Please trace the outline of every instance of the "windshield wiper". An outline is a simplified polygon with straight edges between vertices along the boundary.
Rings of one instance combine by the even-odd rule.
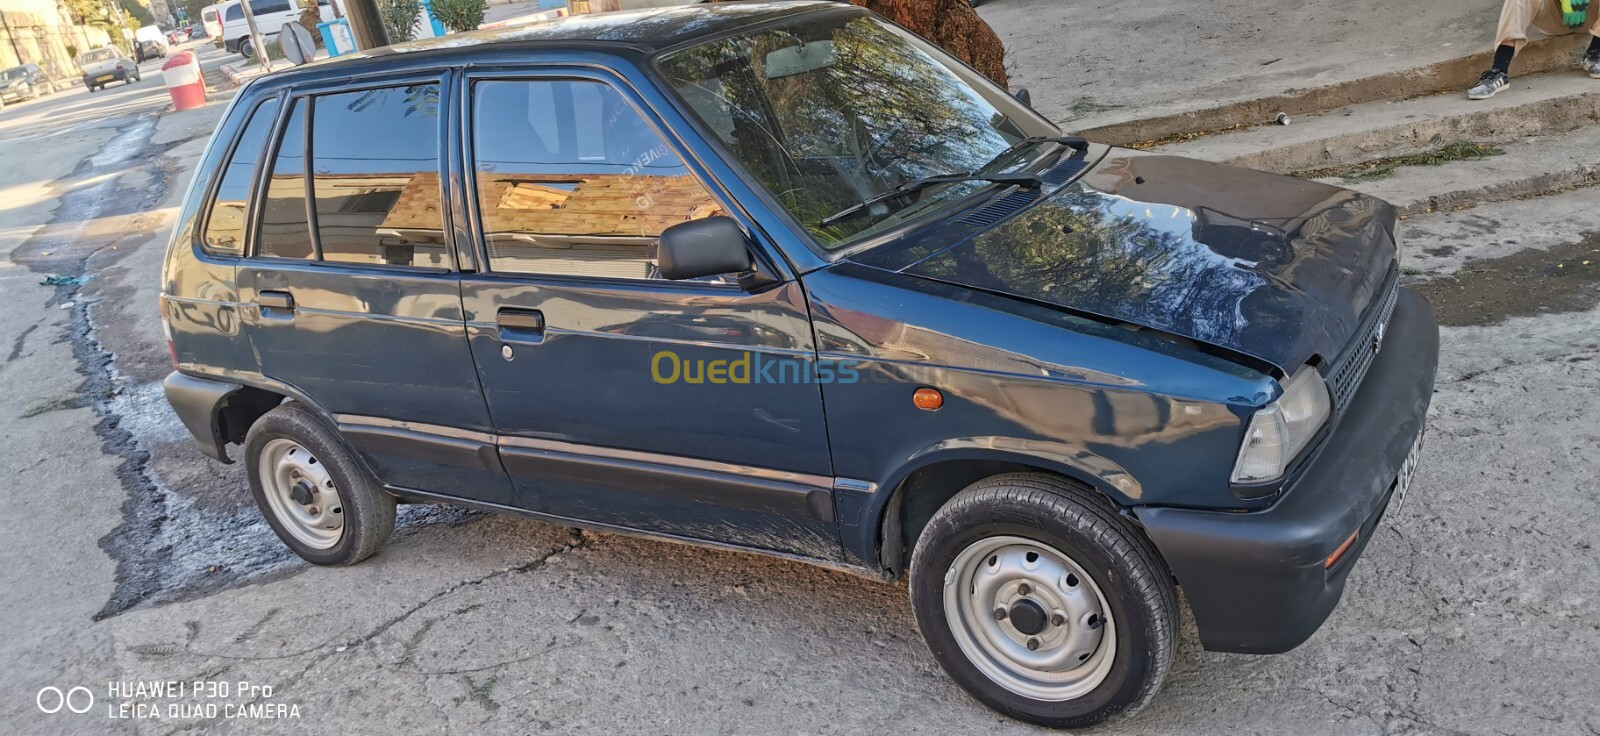
[[[989,163],[979,169],[980,171],[991,166],[996,162],[1028,146],[1040,143],[1057,143],[1074,149],[1079,152],[1086,152],[1088,148],[1088,141],[1080,136],[1028,136],[1016,142],[990,159]]]
[[[1028,146],[1040,143],[1057,143],[1080,152],[1087,151],[1089,141],[1079,136],[1028,136],[1018,141],[994,156],[983,167],[971,172],[930,176],[911,180],[832,214],[821,220],[820,224],[825,227],[860,214],[876,204],[903,196],[933,185],[971,181],[986,181],[994,183],[1011,184],[1039,188],[1043,182],[1037,175],[1021,173],[984,174],[980,172],[1002,159]]]
[[[910,194],[925,188],[939,184],[978,181],[1025,186],[1035,188],[1042,186],[1042,180],[1034,174],[1011,173],[982,174],[974,172],[959,173],[929,176],[911,180],[838,211],[822,219],[820,224],[825,227],[865,212],[874,205]]]

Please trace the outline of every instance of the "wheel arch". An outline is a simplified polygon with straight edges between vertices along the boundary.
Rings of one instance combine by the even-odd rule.
[[[255,380],[231,377],[227,380],[175,372],[165,381],[168,401],[199,443],[206,454],[224,463],[234,462],[225,448],[229,444],[243,444],[250,429],[259,419],[274,408],[291,401],[304,407],[343,439],[336,418],[311,398],[292,386],[267,379]]]
[[[1038,441],[988,437],[941,443],[914,455],[883,482],[863,512],[854,539],[845,539],[847,546],[854,546],[873,567],[890,578],[898,578],[905,571],[917,538],[934,513],[961,490],[984,478],[1011,472],[1043,472],[1067,478],[1097,493],[1121,510],[1136,503],[1139,486],[1124,469],[1084,450]]]

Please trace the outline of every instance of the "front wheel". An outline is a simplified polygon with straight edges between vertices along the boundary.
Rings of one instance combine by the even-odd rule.
[[[915,618],[931,650],[947,673],[978,700],[1011,717],[1053,728],[1083,728],[1131,716],[1149,702],[1158,691],[1174,655],[1178,603],[1169,572],[1150,543],[1101,496],[1063,478],[1046,474],[1018,473],[992,477],[969,486],[938,511],[923,530],[912,557],[910,587]]]
[[[285,404],[263,415],[248,431],[244,450],[249,481],[258,507],[280,539],[298,555],[317,565],[351,566],[377,553],[394,529],[396,502],[364,469],[335,433],[299,404]]]

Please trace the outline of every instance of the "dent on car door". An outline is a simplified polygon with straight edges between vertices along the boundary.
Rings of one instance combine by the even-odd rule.
[[[530,511],[661,533],[836,559],[840,553],[832,517],[830,464],[819,389],[810,379],[815,352],[800,286],[792,281],[746,293],[726,277],[680,282],[662,280],[655,264],[656,237],[671,224],[728,213],[625,95],[602,81],[566,79],[479,79],[471,82],[470,130],[475,131],[470,172],[488,273],[464,277],[463,294],[469,337],[519,506]]]
[[[444,136],[439,83],[431,81],[293,99],[275,153],[259,209],[254,256],[240,266],[241,299],[255,305],[247,328],[264,376],[302,391],[336,419],[344,436],[389,485],[497,503],[509,502],[509,484],[494,452],[487,412],[468,350],[460,305],[460,281],[445,234],[439,152]]]

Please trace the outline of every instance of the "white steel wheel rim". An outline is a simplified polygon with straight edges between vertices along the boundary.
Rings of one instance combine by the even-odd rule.
[[[1036,700],[1057,702],[1080,698],[1098,687],[1109,673],[1116,657],[1116,629],[1105,598],[1093,579],[1073,558],[1046,544],[1022,537],[999,536],[978,540],[959,553],[945,574],[943,596],[944,611],[951,633],[969,661],[995,683],[1016,694]]]
[[[330,549],[339,543],[344,529],[343,501],[334,482],[325,465],[300,444],[291,439],[272,439],[263,446],[259,460],[259,478],[268,507],[283,529],[298,542],[315,549]]]

